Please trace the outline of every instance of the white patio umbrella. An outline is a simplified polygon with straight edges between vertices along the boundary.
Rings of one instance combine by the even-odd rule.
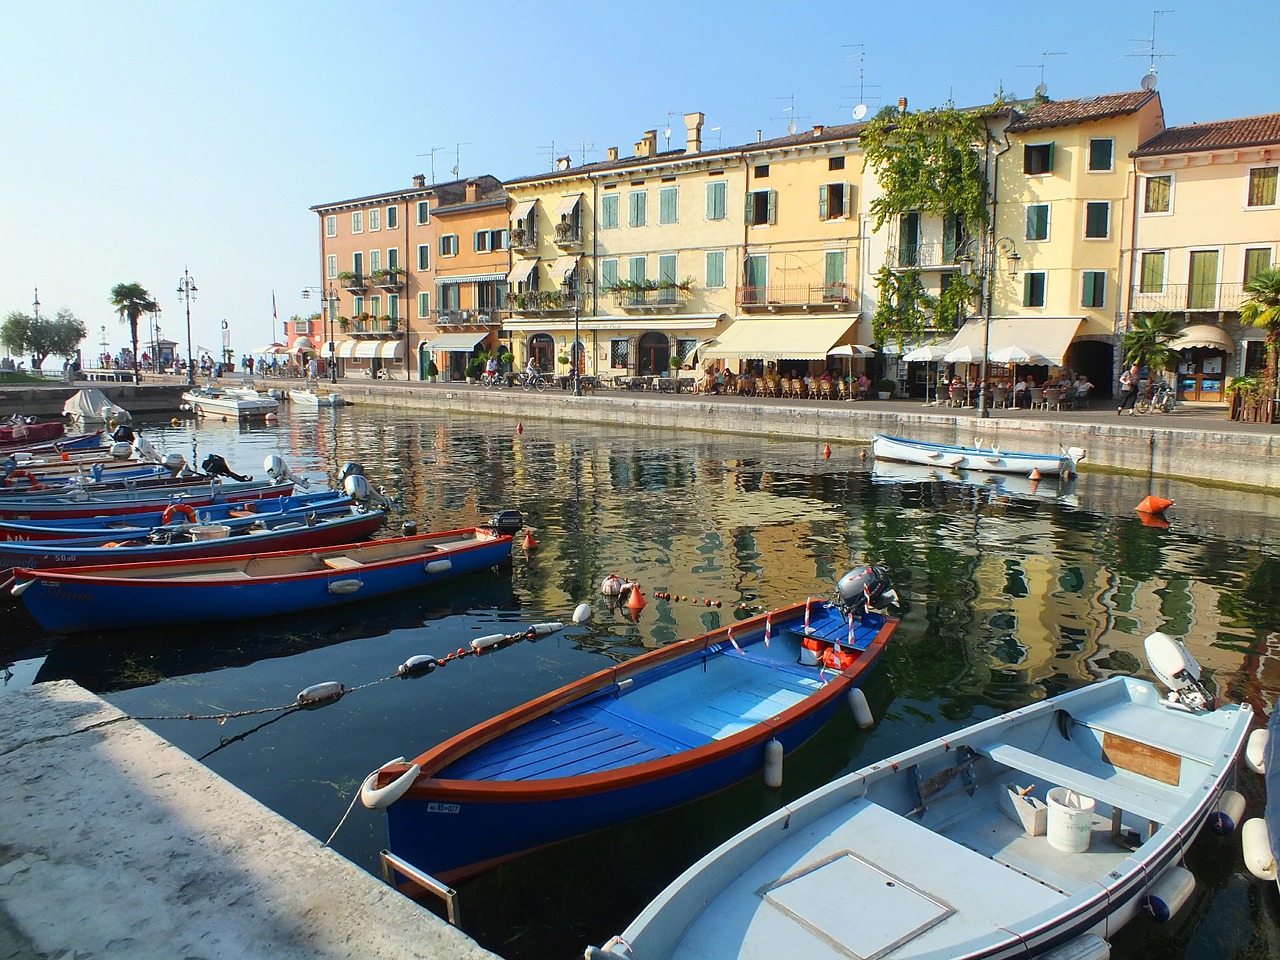
[[[1042,356],[1028,351],[1016,345],[1012,345],[996,349],[990,353],[989,358],[993,362],[1010,364],[1047,364],[1048,360]]]
[[[843,344],[834,347],[827,352],[828,357],[834,357],[854,359],[865,359],[875,356],[876,352],[873,347],[856,344]]]
[[[951,363],[964,363],[966,364],[978,362],[982,359],[982,351],[969,346],[964,346],[948,352],[942,357],[944,362]]]
[[[949,348],[948,343],[936,343],[918,346],[902,356],[902,362],[920,362],[935,363],[943,359]],[[936,373],[926,379],[926,405],[929,405],[928,398],[928,385],[931,380],[934,387],[934,405],[940,404],[940,397]]]

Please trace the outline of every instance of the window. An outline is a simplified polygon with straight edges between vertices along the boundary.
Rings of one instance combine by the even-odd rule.
[[[419,318],[424,318],[430,316],[430,293],[425,291],[418,294],[418,306],[417,313]]]
[[[1146,252],[1142,254],[1139,293],[1160,293],[1164,292],[1166,252],[1161,251],[1156,252]]]
[[[602,289],[606,291],[611,291],[617,287],[619,277],[618,268],[618,260],[615,258],[600,260],[600,281]]]
[[[776,224],[776,191],[770,190],[760,190],[747,193],[746,198],[746,222],[750,225]]]
[[[659,224],[674,224],[678,222],[678,187],[662,187],[659,192],[660,207],[659,212]]]
[[[382,299],[380,295],[374,295],[369,298],[369,306],[368,311],[372,317],[376,318],[382,315]]]
[[[494,252],[506,250],[509,245],[509,230],[504,228],[491,231],[490,244],[490,251]]]
[[[420,244],[417,249],[418,255],[418,270],[423,271],[428,270],[430,266],[430,244]]]
[[[335,215],[327,215],[325,218],[325,233],[326,237],[337,237],[337,219]]]
[[[333,280],[337,275],[337,255],[331,254],[326,256],[326,277]]]
[[[1114,141],[1110,138],[1094,138],[1089,141],[1088,168],[1089,172],[1110,172],[1113,168]]]
[[[375,273],[381,270],[382,266],[381,259],[381,250],[375,249],[369,253],[369,267],[371,273]]]
[[[705,284],[707,288],[719,289],[725,287],[725,251],[708,251],[706,255],[706,277]]]
[[[825,252],[824,261],[824,300],[829,302],[844,300],[847,296],[845,287],[846,259],[844,250],[831,250]]]
[[[767,178],[769,175],[769,164],[762,164],[754,166],[754,176],[757,178]]]
[[[646,225],[647,203],[647,193],[643,190],[629,192],[629,227],[642,227]]]
[[[373,232],[381,231],[381,210],[378,208],[368,210],[368,231]]]
[[[1026,215],[1026,240],[1031,241],[1044,241],[1049,239],[1049,203],[1028,205]]]
[[[351,232],[354,234],[359,234],[363,232],[363,211],[356,211],[351,213]]]
[[[1261,272],[1270,268],[1271,264],[1271,248],[1247,248],[1244,253],[1244,271],[1243,280],[1246,284]]]
[[[615,193],[602,195],[601,212],[601,229],[610,229],[617,228],[619,224],[619,204],[618,195]]]
[[[658,257],[659,262],[658,279],[660,283],[667,283],[674,284],[677,279],[677,256],[674,254],[665,254]]]
[[[687,366],[698,346],[698,341],[694,339],[678,338],[676,342],[676,354],[683,364]]]
[[[387,265],[388,269],[399,269],[399,253],[398,248],[390,248],[386,251],[387,255]]]
[[[428,224],[430,221],[429,201],[423,201],[417,202],[417,222],[419,225]]]
[[[396,318],[400,317],[399,310],[399,294],[388,294],[387,314],[391,317]]]
[[[1082,277],[1082,306],[1086,308],[1099,309],[1105,307],[1106,271],[1084,271]]]
[[[630,339],[612,339],[610,343],[610,367],[614,369],[630,369]]]
[[[358,317],[365,313],[365,298],[361,296],[353,297],[353,317]]]
[[[706,219],[710,221],[722,220],[726,218],[727,208],[727,184],[721,180],[716,182],[709,182],[706,186]]]
[[[1216,299],[1219,261],[1219,252],[1215,250],[1192,250],[1190,254],[1188,296],[1187,303],[1188,309],[1215,309],[1217,305]]]
[[[1247,206],[1251,208],[1260,207],[1272,207],[1277,205],[1277,188],[1279,166],[1268,166],[1254,168],[1249,171],[1249,180]]]
[[[1144,189],[1143,212],[1147,214],[1153,214],[1170,213],[1171,206],[1172,174],[1145,177]]]
[[[443,257],[450,257],[458,255],[458,236],[454,234],[445,234],[440,236],[439,240],[440,248],[440,255]]]
[[[850,184],[842,183],[822,184],[819,189],[819,219],[824,220],[841,219],[848,216],[852,190]]]
[[[490,248],[490,231],[486,230],[480,230],[475,232],[473,240],[475,252],[488,252]]]
[[[629,258],[629,279],[634,282],[643,283],[646,281],[646,258],[643,256]]]
[[[751,254],[744,259],[742,303],[763,303],[765,299],[767,279],[767,255],[761,254]]]
[[[1110,201],[1090,201],[1086,203],[1085,234],[1085,239],[1109,239],[1109,225]]]
[[[845,159],[842,155],[838,157],[831,157],[828,161],[828,168],[830,171],[839,170],[843,170],[845,167]]]
[[[364,272],[364,256],[362,252],[354,252],[352,256],[352,272],[358,276],[363,276]]]
[[[1024,147],[1024,174],[1029,175],[1044,175],[1052,172],[1053,166],[1054,143],[1045,144],[1029,144]]]
[[[385,214],[386,229],[395,229],[398,225],[398,207],[392,206],[386,208]]]
[[[1032,307],[1041,307],[1045,306],[1046,288],[1046,274],[1042,271],[1024,273],[1024,289],[1023,306]]]
[[[441,313],[456,312],[460,307],[460,284],[456,283],[442,284],[437,287],[437,296],[438,308]]]

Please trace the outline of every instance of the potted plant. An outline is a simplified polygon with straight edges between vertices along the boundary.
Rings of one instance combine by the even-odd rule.
[[[428,382],[435,383],[439,374],[438,368],[433,358],[429,358],[426,368],[426,375]]]
[[[465,370],[466,383],[473,384],[477,382],[484,365],[486,358],[481,354],[477,354],[468,361]]]
[[[344,334],[348,332],[351,324],[350,318],[343,316],[338,316],[337,321],[340,329]]]
[[[896,381],[884,377],[877,385],[879,400],[888,400],[892,398],[896,390]]]
[[[399,317],[397,316],[388,315],[384,318],[386,323],[386,327],[389,332],[393,334],[397,333],[399,328]]]
[[[570,357],[566,354],[562,354],[557,357],[557,362],[563,367],[567,368],[570,363]]]

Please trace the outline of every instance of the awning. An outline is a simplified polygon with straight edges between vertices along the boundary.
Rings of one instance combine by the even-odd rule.
[[[337,347],[335,355],[339,358],[351,358],[355,356],[355,351],[360,341],[350,340],[337,342]]]
[[[437,284],[455,284],[477,282],[504,281],[508,275],[504,272],[477,273],[453,275],[445,275],[438,273],[435,278]]]
[[[567,216],[571,218],[574,210],[578,205],[582,197],[581,193],[564,197],[556,208],[554,220],[558,222],[561,216]]]
[[[526,220],[536,205],[536,200],[527,200],[517,204],[513,213],[513,220],[517,222]]]
[[[1029,353],[1045,358],[1050,365],[1060,365],[1082,322],[1081,317],[1031,318],[990,318],[989,351],[1016,345]],[[984,343],[986,321],[980,318],[966,323],[947,346],[947,357],[958,355],[965,348],[970,348],[972,357],[981,360]]]
[[[701,359],[824,360],[836,344],[847,343],[856,320],[847,317],[823,318],[796,317],[763,319],[747,318],[736,320],[709,346],[701,352]]]
[[[432,351],[457,352],[472,352],[477,345],[484,340],[486,334],[468,333],[452,333],[439,335],[424,345],[425,349]]]
[[[306,336],[300,336],[294,342],[292,346],[292,352],[314,352],[314,345],[310,338]]]
[[[368,359],[375,358],[387,360],[400,360],[403,355],[403,340],[365,340],[354,342],[354,349],[350,352],[342,352],[338,355],[362,359]]]
[[[269,355],[287,353],[288,351],[284,345],[276,343],[272,343],[267,345],[258,347],[251,352],[256,355],[264,354]]]
[[[562,284],[566,282],[568,278],[577,268],[580,257],[577,255],[557,257],[550,267],[550,276],[553,283]]]
[[[1180,350],[1198,347],[1222,350],[1229,354],[1234,354],[1234,344],[1230,336],[1220,327],[1213,325],[1193,325],[1182,330],[1179,336],[1168,345],[1174,350]]]
[[[535,258],[521,260],[517,262],[507,277],[508,283],[514,285],[527,281],[539,261]]]
[[[839,358],[866,359],[877,355],[873,347],[856,344],[840,344],[827,351],[827,356]]]

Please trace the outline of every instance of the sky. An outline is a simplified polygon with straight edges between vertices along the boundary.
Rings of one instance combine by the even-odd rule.
[[[280,320],[315,311],[300,291],[321,281],[318,222],[310,206],[407,187],[419,172],[440,181],[487,173],[504,180],[549,169],[555,156],[600,160],[612,145],[628,157],[645,130],[672,128],[672,146],[682,143],[684,112],[705,112],[704,147],[731,146],[787,133],[788,124],[846,123],[859,101],[874,111],[905,96],[911,108],[989,103],[998,90],[1029,97],[1042,78],[1052,99],[1134,90],[1152,65],[1151,35],[1168,126],[1280,111],[1280,84],[1274,76],[1277,23],[1274,0],[1181,1],[1166,9],[1124,0],[1088,0],[1012,8],[1006,4],[840,0],[708,0],[472,2],[274,0],[191,3],[180,0],[0,0],[0,314],[31,313],[37,288],[42,317],[69,308],[90,330],[84,353],[97,355],[104,334],[113,353],[128,343],[127,327],[109,306],[110,289],[119,282],[139,282],[161,304],[161,334],[186,346],[186,313],[175,291],[186,268],[199,289],[190,306],[192,345],[218,352],[225,319],[235,356],[283,336],[272,316],[273,293]]]

